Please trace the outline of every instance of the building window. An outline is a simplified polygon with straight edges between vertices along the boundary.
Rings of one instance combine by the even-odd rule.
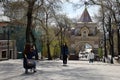
[[[87,36],[87,32],[85,31],[83,31],[83,35],[82,35],[85,39]]]
[[[2,51],[2,58],[6,58],[6,51]]]
[[[74,34],[77,36],[80,36],[80,29],[76,29]]]

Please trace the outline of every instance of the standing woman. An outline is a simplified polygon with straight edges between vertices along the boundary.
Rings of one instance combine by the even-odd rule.
[[[93,63],[94,59],[94,54],[92,50],[91,51],[90,53],[89,51],[88,57],[89,63]]]
[[[67,64],[67,58],[69,53],[67,44],[65,42],[62,46],[62,50],[63,58],[63,64]]]

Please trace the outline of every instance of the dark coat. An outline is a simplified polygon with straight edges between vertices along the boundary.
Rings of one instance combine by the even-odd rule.
[[[67,58],[69,53],[68,48],[68,46],[67,45],[63,45],[61,48],[62,50],[63,60],[63,64],[67,64]]]
[[[26,70],[28,68],[27,63],[27,59],[32,59],[35,55],[34,51],[32,52],[28,51],[30,52],[24,54],[23,57],[23,66]]]
[[[64,55],[68,55],[69,54],[68,47],[67,45],[62,45],[62,54]]]

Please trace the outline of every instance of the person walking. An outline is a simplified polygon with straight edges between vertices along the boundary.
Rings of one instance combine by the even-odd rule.
[[[92,50],[91,51],[88,55],[88,57],[89,63],[93,63],[94,61],[94,54]]]
[[[67,58],[69,53],[67,44],[65,42],[62,46],[62,50],[63,60],[63,65],[66,65],[67,63]]]

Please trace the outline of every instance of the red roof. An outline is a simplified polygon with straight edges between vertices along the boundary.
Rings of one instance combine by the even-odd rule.
[[[6,26],[8,23],[2,22],[0,22],[0,27]]]

